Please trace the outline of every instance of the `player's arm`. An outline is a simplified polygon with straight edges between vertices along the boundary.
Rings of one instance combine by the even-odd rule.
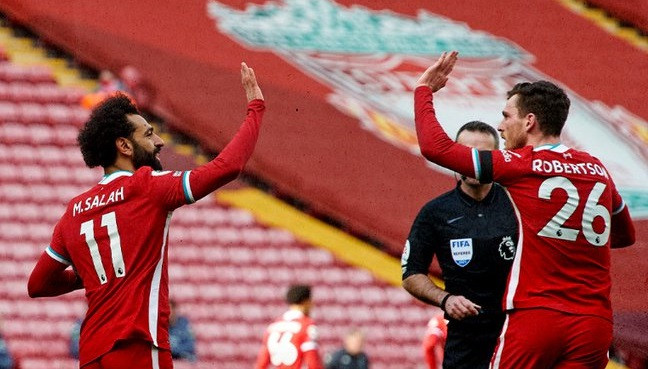
[[[480,307],[464,297],[457,295],[452,295],[439,287],[429,278],[428,273],[434,254],[433,240],[438,238],[434,231],[434,219],[432,215],[434,210],[428,203],[419,213],[413,224],[401,258],[402,274],[402,286],[414,297],[425,303],[440,307],[453,318],[458,320],[468,316],[477,315]]]
[[[415,92],[415,120],[417,136],[422,155],[430,161],[461,174],[478,179],[484,184],[493,180],[489,175],[483,175],[482,166],[488,166],[490,159],[490,151],[479,152],[477,149],[458,144],[449,137],[438,122],[433,103],[433,94],[444,87],[457,59],[457,52],[443,53],[436,63],[427,69],[418,80]],[[491,173],[490,168],[483,168],[488,170],[484,173]]]
[[[636,240],[635,237],[635,228],[627,206],[623,201],[620,209],[613,212],[611,219],[610,248],[621,248],[630,246],[634,244]]]
[[[167,174],[163,172],[153,173],[152,177],[146,180],[155,181],[154,185],[148,185],[143,187],[150,197],[155,198],[169,208],[173,209],[188,203],[192,203],[209,194],[218,188],[237,178],[252,154],[257,141],[265,107],[262,93],[258,84],[253,70],[242,62],[241,67],[241,78],[248,103],[246,116],[241,126],[233,138],[226,146],[217,157],[208,163],[190,171],[183,172],[179,180],[175,175]]]
[[[443,358],[443,354],[444,346],[442,338],[436,335],[429,335],[424,339],[423,346],[423,351],[425,359],[428,364],[428,368],[433,369],[440,369]]]
[[[257,141],[265,107],[262,93],[255,76],[253,69],[242,63],[241,68],[241,78],[248,102],[246,118],[236,134],[230,142],[214,160],[190,172],[188,176],[188,184],[194,201],[203,197],[236,178],[242,171],[246,163],[251,156]]]
[[[31,298],[57,296],[83,288],[83,283],[75,271],[67,269],[69,264],[56,260],[47,252],[44,252],[31,273],[28,283],[28,293]]]
[[[299,348],[303,354],[303,359],[307,369],[324,369],[318,350],[318,346],[317,342],[319,336],[317,326],[314,324],[310,324],[306,329],[306,340],[301,344]]]
[[[257,358],[254,369],[266,369],[270,363],[270,354],[267,347],[267,332],[264,337],[262,346],[257,356]]]
[[[303,353],[304,361],[306,365],[306,368],[311,369],[324,369],[318,351],[315,349],[310,349],[312,350],[308,350]]]

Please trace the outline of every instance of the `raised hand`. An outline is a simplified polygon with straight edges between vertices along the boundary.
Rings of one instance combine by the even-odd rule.
[[[448,76],[452,70],[457,59],[458,53],[456,50],[449,53],[444,52],[434,64],[428,68],[426,70],[417,81],[417,87],[422,86],[426,86],[430,88],[433,93],[444,87],[448,79]]]
[[[259,99],[264,100],[263,95],[261,90],[256,80],[255,74],[253,69],[248,67],[245,62],[241,62],[241,78],[242,84],[246,94],[247,101],[249,102],[255,99]]]

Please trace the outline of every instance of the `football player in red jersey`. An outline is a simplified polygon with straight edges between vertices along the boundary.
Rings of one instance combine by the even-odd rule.
[[[442,369],[444,354],[444,350],[448,329],[446,321],[442,310],[429,320],[424,338],[422,344],[424,357],[429,369]]]
[[[181,172],[162,171],[158,155],[164,143],[126,95],[118,94],[109,98],[96,107],[79,134],[78,139],[85,163],[90,167],[103,166],[105,175],[98,184],[71,200],[54,230],[51,242],[36,265],[27,284],[30,297],[56,296],[78,289],[85,288],[88,305],[80,336],[80,367],[85,369],[172,368],[168,331],[169,319],[168,278],[168,229],[173,210],[185,204],[192,203],[236,178],[253,152],[265,108],[263,97],[253,70],[241,63],[241,76],[248,103],[245,120],[233,139],[214,160],[193,170]]]
[[[323,369],[322,363],[318,352],[317,339],[317,327],[309,316],[312,303],[310,286],[304,285],[294,285],[289,288],[286,295],[286,301],[290,307],[279,319],[269,325],[264,335],[262,347],[258,355],[255,369],[265,369],[271,364],[278,369],[301,369],[304,363],[308,369]]]
[[[564,91],[551,82],[519,83],[510,91],[498,130],[506,142],[504,150],[482,151],[458,144],[449,138],[436,119],[432,95],[445,85],[459,54],[445,53],[419,77],[415,91],[415,122],[421,152],[428,160],[484,183],[495,181],[505,186],[514,206],[520,227],[520,237],[503,302],[508,314],[491,365],[495,369],[506,368],[525,369],[536,368],[603,369],[607,363],[607,354],[612,338],[612,313],[610,299],[610,248],[627,247],[635,242],[634,227],[627,208],[607,170],[599,160],[587,153],[562,145],[560,135],[568,114],[570,102]]]

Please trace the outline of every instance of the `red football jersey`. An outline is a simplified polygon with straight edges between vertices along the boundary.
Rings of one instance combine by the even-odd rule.
[[[190,172],[157,172],[148,167],[142,167],[134,173],[123,171],[116,172],[103,178],[95,187],[71,200],[64,214],[55,228],[51,244],[47,249],[48,254],[60,262],[73,266],[83,281],[88,302],[88,308],[81,332],[80,343],[80,365],[89,362],[111,349],[117,339],[140,339],[149,341],[161,348],[169,349],[168,328],[169,309],[168,305],[167,238],[171,214],[174,209],[193,200],[188,180]]]
[[[505,308],[546,307],[571,313],[601,316],[611,320],[612,313],[609,295],[611,287],[609,242],[612,215],[622,210],[625,205],[611,177],[599,160],[584,152],[568,148],[563,145],[533,147],[528,146],[514,151],[503,150],[492,153],[493,179],[506,186],[521,224],[522,232],[505,294]]]
[[[443,356],[445,344],[447,337],[447,324],[442,313],[433,317],[429,320],[424,338],[422,343],[424,356],[425,360],[428,365],[428,368],[433,369],[442,368]]]
[[[321,362],[317,350],[317,328],[311,319],[300,311],[296,310],[288,310],[280,319],[269,325],[264,335],[262,347],[257,360],[256,369],[265,369],[270,364],[279,369],[301,369],[303,363],[307,363],[308,369],[321,368]]]
[[[612,320],[610,297],[611,281],[609,272],[611,217],[625,209],[625,205],[611,177],[599,160],[586,153],[572,149],[560,144],[534,148],[530,146],[514,150],[480,151],[454,143],[445,133],[436,120],[430,88],[420,87],[416,89],[415,103],[417,132],[422,151],[427,158],[433,158],[436,163],[484,182],[493,180],[505,186],[513,203],[520,226],[518,245],[505,296],[505,309],[538,307],[550,308],[569,313],[595,315]]]
[[[169,349],[168,259],[167,244],[169,227],[172,211],[183,204],[192,203],[237,177],[252,153],[257,140],[265,104],[259,99],[248,102],[246,118],[233,139],[214,160],[193,170],[184,172],[154,171],[149,167],[143,167],[134,172],[118,171],[104,177],[96,186],[71,200],[54,230],[52,242],[45,252],[52,258],[66,265],[72,265],[83,282],[88,303],[88,310],[81,330],[80,345],[80,366],[88,363],[112,349],[114,342],[121,339],[136,339],[148,341],[163,349]],[[28,282],[41,288],[42,280],[49,277],[46,263],[38,262]],[[57,286],[47,285],[50,294],[57,295]]]

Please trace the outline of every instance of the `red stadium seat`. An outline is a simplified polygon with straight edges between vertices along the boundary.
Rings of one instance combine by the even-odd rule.
[[[18,120],[19,114],[18,109],[15,104],[8,102],[4,101],[0,101],[0,122],[14,122]]]
[[[32,102],[36,101],[36,94],[34,86],[30,83],[22,82],[16,82],[8,85],[8,96],[9,100],[17,103],[26,102]]]

